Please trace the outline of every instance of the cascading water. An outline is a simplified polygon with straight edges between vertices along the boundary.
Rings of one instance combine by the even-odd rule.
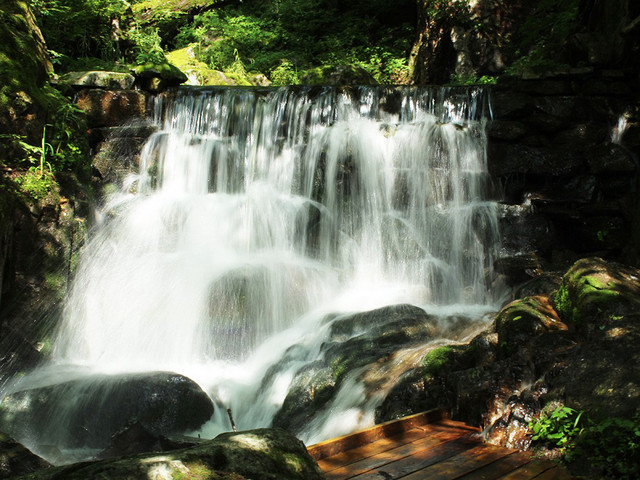
[[[355,89],[313,88],[253,89],[181,89],[175,99],[159,102],[156,117],[159,128],[143,149],[139,176],[129,179],[123,189],[109,199],[82,257],[54,347],[53,365],[75,365],[91,372],[111,373],[168,370],[193,378],[219,402],[233,407],[241,428],[268,426],[284,399],[296,369],[317,359],[328,330],[326,316],[330,313],[366,311],[386,305],[408,303],[436,313],[467,311],[479,315],[494,308],[497,295],[489,288],[492,260],[498,244],[496,204],[488,199],[484,128],[486,98],[481,90],[364,87]],[[353,425],[332,429],[320,415],[303,437],[316,440],[371,421],[361,420]],[[345,406],[372,409],[354,376],[338,396],[350,396]],[[294,344],[304,350],[277,375],[265,376]],[[228,429],[221,408],[203,432],[212,434]],[[339,417],[340,400],[336,397],[333,413]]]

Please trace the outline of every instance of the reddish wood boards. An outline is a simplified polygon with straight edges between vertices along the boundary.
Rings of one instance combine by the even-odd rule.
[[[383,424],[349,435],[330,440],[308,447],[309,452],[317,461],[329,480],[391,480],[395,479],[412,480],[454,480],[481,480],[504,479],[512,480],[547,479],[571,479],[570,475],[563,469],[552,462],[534,459],[530,454],[483,443],[479,430],[449,419],[442,411],[431,411]]]

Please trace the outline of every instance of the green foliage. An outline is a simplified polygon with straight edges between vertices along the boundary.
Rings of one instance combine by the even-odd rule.
[[[137,65],[152,64],[161,64],[166,62],[163,49],[161,45],[162,40],[158,32],[158,28],[133,28],[128,33],[128,37],[134,44],[135,62]]]
[[[45,199],[54,189],[57,185],[54,174],[49,170],[42,170],[38,167],[30,167],[27,171],[15,178],[15,182],[19,189],[19,191],[36,201]]]
[[[538,73],[566,67],[567,65],[558,59],[558,53],[566,39],[576,28],[580,0],[541,0],[533,10],[532,14],[527,16],[522,26],[514,36],[513,44],[515,49],[515,53],[518,59],[505,71],[510,74]]]
[[[283,59],[280,65],[272,70],[270,76],[272,82],[274,86],[295,85],[300,83],[299,77],[295,67],[292,63],[285,59]]]
[[[598,478],[637,479],[640,475],[640,415],[636,414],[632,419],[616,418],[606,418],[597,422],[588,419],[584,414],[568,407],[562,406],[530,423],[529,427],[533,434],[532,439],[535,445],[541,443],[560,448],[564,454],[564,460],[568,463],[582,464],[587,461],[592,474]]]
[[[114,61],[120,57],[121,53],[118,42],[114,38],[114,27],[111,21],[125,15],[128,5],[124,0],[29,0],[30,5],[35,14],[41,28],[49,49],[55,52],[54,58],[60,66],[64,66],[68,58],[94,57],[106,60]]]
[[[487,85],[496,84],[498,78],[494,76],[482,76],[478,77],[474,75],[463,75],[453,74],[451,78],[449,83],[452,85]]]
[[[246,72],[266,73],[276,85],[300,83],[306,71],[324,67],[351,66],[364,69],[380,83],[402,83],[408,81],[407,56],[413,36],[411,15],[407,16],[407,7],[414,8],[410,0],[402,0],[394,5],[378,0],[371,2],[352,0],[341,2],[330,0],[297,0],[261,1],[253,0],[232,8],[214,9],[195,17],[193,24],[182,27],[176,38],[177,46],[193,45],[197,58],[213,68],[227,72],[241,59]]]
[[[556,447],[564,447],[575,439],[582,432],[582,426],[580,421],[584,413],[565,406],[557,408],[549,414],[544,414],[538,419],[532,421],[529,425],[529,427],[533,434],[532,441],[550,444]]]
[[[614,418],[609,418],[585,428],[581,435],[577,438],[575,445],[566,457],[568,462],[574,461],[581,457],[588,458],[590,465],[597,471],[600,478],[612,478],[632,480],[640,477],[640,416],[636,415],[632,419]]]

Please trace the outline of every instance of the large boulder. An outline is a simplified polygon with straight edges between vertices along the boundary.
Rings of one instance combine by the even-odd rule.
[[[107,478],[111,480],[191,478],[204,478],[218,480],[320,480],[325,478],[316,463],[307,452],[303,443],[286,431],[278,429],[259,429],[243,432],[222,434],[212,440],[184,449],[172,451],[168,454],[153,453],[91,463],[78,464],[44,471],[22,478],[34,480],[42,480],[58,478],[73,480],[92,478]]]
[[[428,314],[420,308],[412,305],[394,305],[370,311],[353,314],[328,316],[325,321],[329,324],[327,340],[321,346],[318,361],[307,363],[296,371],[283,404],[273,419],[273,426],[285,428],[296,433],[306,432],[310,423],[331,408],[332,402],[343,388],[350,388],[352,380],[363,386],[366,398],[371,398],[393,389],[403,375],[418,365],[421,358],[414,353],[420,346],[440,337],[455,339],[465,335],[477,325],[473,320],[464,317],[452,316],[441,318]],[[299,349],[292,347],[279,364],[275,365],[266,375],[269,379],[281,371],[289,371],[299,356]]]
[[[152,433],[162,435],[181,433],[197,429],[210,418],[214,410],[212,401],[195,382],[178,374],[167,372],[115,375],[93,375],[61,383],[15,392],[5,396],[0,407],[0,426],[24,443],[34,444],[34,450],[47,445],[54,445],[60,448],[77,448],[82,447],[103,448],[108,445],[112,435],[129,424],[137,421]]]

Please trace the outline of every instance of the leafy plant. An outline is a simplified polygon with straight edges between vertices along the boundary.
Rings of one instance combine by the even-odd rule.
[[[544,414],[538,419],[532,421],[529,426],[530,429],[533,433],[532,440],[535,442],[544,442],[557,447],[563,447],[575,439],[582,431],[582,425],[579,423],[584,413],[562,405],[549,414]]]

